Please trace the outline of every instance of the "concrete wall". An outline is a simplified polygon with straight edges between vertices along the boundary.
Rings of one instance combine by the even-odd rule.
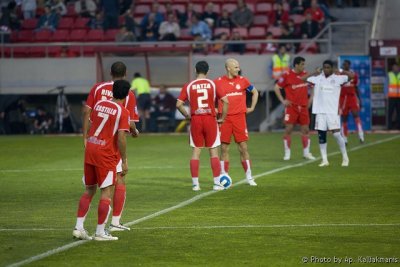
[[[63,59],[43,58],[38,59],[0,59],[0,94],[45,94],[52,88],[62,85],[66,86],[65,93],[80,93],[87,94],[89,90],[96,81],[96,62],[95,58],[67,58]],[[203,56],[195,55],[190,63],[189,58],[181,56],[177,57],[150,57],[149,60],[151,71],[151,83],[154,85],[166,84],[168,86],[181,86],[191,78],[193,78],[194,74],[190,66],[201,60],[207,60],[210,65],[210,78],[215,78],[225,73],[224,67],[224,63],[228,56],[217,55],[207,56]],[[271,55],[249,55],[243,56],[235,55],[233,57],[239,60],[244,75],[248,77],[259,90],[272,90],[273,84],[269,77],[268,70],[271,60]],[[109,70],[113,61],[120,60],[126,63],[128,68],[127,79],[130,80],[134,72],[138,71],[145,75],[146,71],[144,57],[104,57],[103,62],[105,80],[110,79]],[[312,70],[318,66],[321,66],[323,60],[327,59],[327,55],[305,55],[307,70]]]

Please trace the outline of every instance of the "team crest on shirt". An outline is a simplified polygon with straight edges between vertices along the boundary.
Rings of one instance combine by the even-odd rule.
[[[238,90],[242,89],[241,88],[240,84],[236,84],[236,87],[234,87]]]

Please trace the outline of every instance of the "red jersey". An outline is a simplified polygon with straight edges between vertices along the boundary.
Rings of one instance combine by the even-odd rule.
[[[253,88],[251,84],[247,78],[242,76],[237,76],[231,79],[226,76],[221,76],[214,81],[217,87],[217,89],[224,93],[228,97],[229,105],[228,111],[228,115],[232,115],[242,113],[246,113],[247,109],[246,102],[246,90],[251,91]],[[222,109],[223,105],[221,100],[218,105],[218,112],[222,114]]]
[[[215,84],[212,80],[206,79],[197,79],[186,84],[182,87],[181,92],[178,99],[184,102],[188,100],[190,105],[191,115],[207,115],[216,116],[215,107],[216,98],[220,98],[224,96],[220,92],[220,90],[217,90]]]
[[[308,83],[302,80],[301,77],[308,74],[304,71],[298,74],[292,70],[289,71],[284,73],[278,80],[277,85],[285,90],[285,95],[286,99],[290,101],[294,104],[300,106],[308,106]]]
[[[358,76],[355,72],[354,74],[354,78],[341,86],[341,97],[344,97],[344,95],[355,95],[356,93],[356,88],[358,85],[359,79],[358,81]],[[344,75],[342,72],[341,75]]]
[[[118,147],[118,131],[125,131],[129,132],[129,114],[128,110],[116,103],[108,100],[100,100],[93,108],[90,118],[92,123],[89,132],[85,152],[85,163],[104,168],[114,169],[120,159]]]
[[[98,101],[103,100],[111,100],[113,96],[113,81],[107,81],[109,82],[104,82],[96,84],[91,89],[87,98],[86,105],[93,110],[93,108]],[[130,115],[130,120],[137,122],[139,121],[139,117],[136,102],[136,98],[133,92],[131,90],[122,105],[128,110]]]

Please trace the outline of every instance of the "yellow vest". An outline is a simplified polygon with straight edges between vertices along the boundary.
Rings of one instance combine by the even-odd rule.
[[[290,60],[290,56],[289,55],[285,53],[282,58],[276,54],[272,57],[272,77],[277,80],[284,72],[289,71]]]
[[[150,85],[148,81],[145,78],[139,77],[134,79],[133,80],[131,84],[132,89],[136,90],[137,91],[137,95],[140,95],[145,93],[150,94]]]
[[[389,78],[388,97],[391,98],[400,98],[400,71],[397,75],[392,71],[388,73]]]

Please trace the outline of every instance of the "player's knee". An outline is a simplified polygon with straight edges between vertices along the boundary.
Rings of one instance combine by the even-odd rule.
[[[327,141],[327,133],[326,131],[322,131],[318,130],[319,143],[321,144],[325,144]]]

